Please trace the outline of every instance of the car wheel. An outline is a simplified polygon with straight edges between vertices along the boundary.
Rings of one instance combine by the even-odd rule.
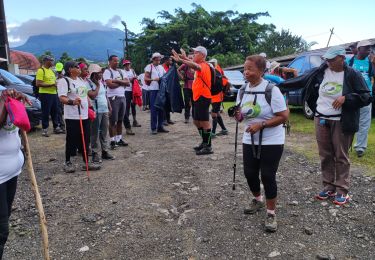
[[[307,119],[313,119],[314,117],[314,113],[308,105],[306,101],[304,101],[303,111],[304,115]]]

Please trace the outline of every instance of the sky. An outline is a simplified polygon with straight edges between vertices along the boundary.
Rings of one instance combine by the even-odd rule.
[[[256,21],[260,23],[274,24],[277,30],[286,29],[290,30],[293,34],[301,36],[308,42],[318,42],[312,49],[326,47],[330,33],[330,29],[334,27],[334,33],[330,42],[330,46],[345,43],[357,41],[364,39],[375,38],[375,23],[373,17],[375,8],[373,0],[363,0],[356,5],[354,1],[344,0],[239,0],[198,0],[192,1],[182,0],[166,1],[144,0],[139,1],[119,0],[92,1],[65,0],[61,2],[55,1],[35,0],[31,1],[21,0],[4,0],[10,47],[21,45],[32,35],[45,34],[59,34],[89,31],[96,29],[107,30],[111,28],[123,29],[122,21],[126,22],[129,30],[138,33],[142,30],[141,22],[144,17],[155,19],[161,23],[157,13],[163,9],[173,13],[176,8],[181,8],[189,12],[192,8],[191,3],[199,4],[208,11],[222,11],[231,10],[245,13],[268,12],[271,17],[263,17]]]

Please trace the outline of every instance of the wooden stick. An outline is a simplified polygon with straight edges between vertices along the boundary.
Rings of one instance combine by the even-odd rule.
[[[34,171],[29,144],[26,132],[20,129],[25,149],[27,167],[32,185],[32,190],[33,190],[36,202],[37,210],[38,210],[40,223],[43,242],[43,251],[44,259],[46,260],[50,260],[49,251],[49,246],[47,228],[47,223],[43,207],[42,200],[40,195],[38,186]]]

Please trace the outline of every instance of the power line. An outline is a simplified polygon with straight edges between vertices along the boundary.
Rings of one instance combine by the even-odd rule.
[[[322,32],[322,33],[306,36],[304,37],[305,39],[315,37],[324,35],[329,33],[331,32]]]
[[[342,38],[338,36],[337,33],[334,33],[334,34],[338,40],[339,39],[343,44],[347,43],[341,39]]]

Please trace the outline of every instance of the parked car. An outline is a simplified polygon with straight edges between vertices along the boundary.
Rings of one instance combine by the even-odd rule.
[[[27,84],[26,84],[21,80],[6,70],[0,69],[0,85],[4,86],[6,88],[13,88],[20,92],[33,96],[33,88],[31,85]]]
[[[230,90],[230,94],[225,97],[224,99],[227,100],[235,100],[237,96],[238,91],[246,82],[242,72],[238,70],[226,70],[225,72],[224,70],[224,74],[228,79],[228,80],[231,85]]]
[[[31,76],[33,75],[24,75],[20,74],[16,74],[14,75],[25,83],[25,84],[32,85],[32,83],[35,77],[35,75]]]
[[[40,101],[36,98],[27,94],[24,95],[30,100],[32,104],[31,106],[27,104],[26,105],[26,109],[29,119],[31,127],[34,128],[39,125],[42,118],[42,114],[41,105]],[[5,87],[0,85],[0,91],[7,89]]]

